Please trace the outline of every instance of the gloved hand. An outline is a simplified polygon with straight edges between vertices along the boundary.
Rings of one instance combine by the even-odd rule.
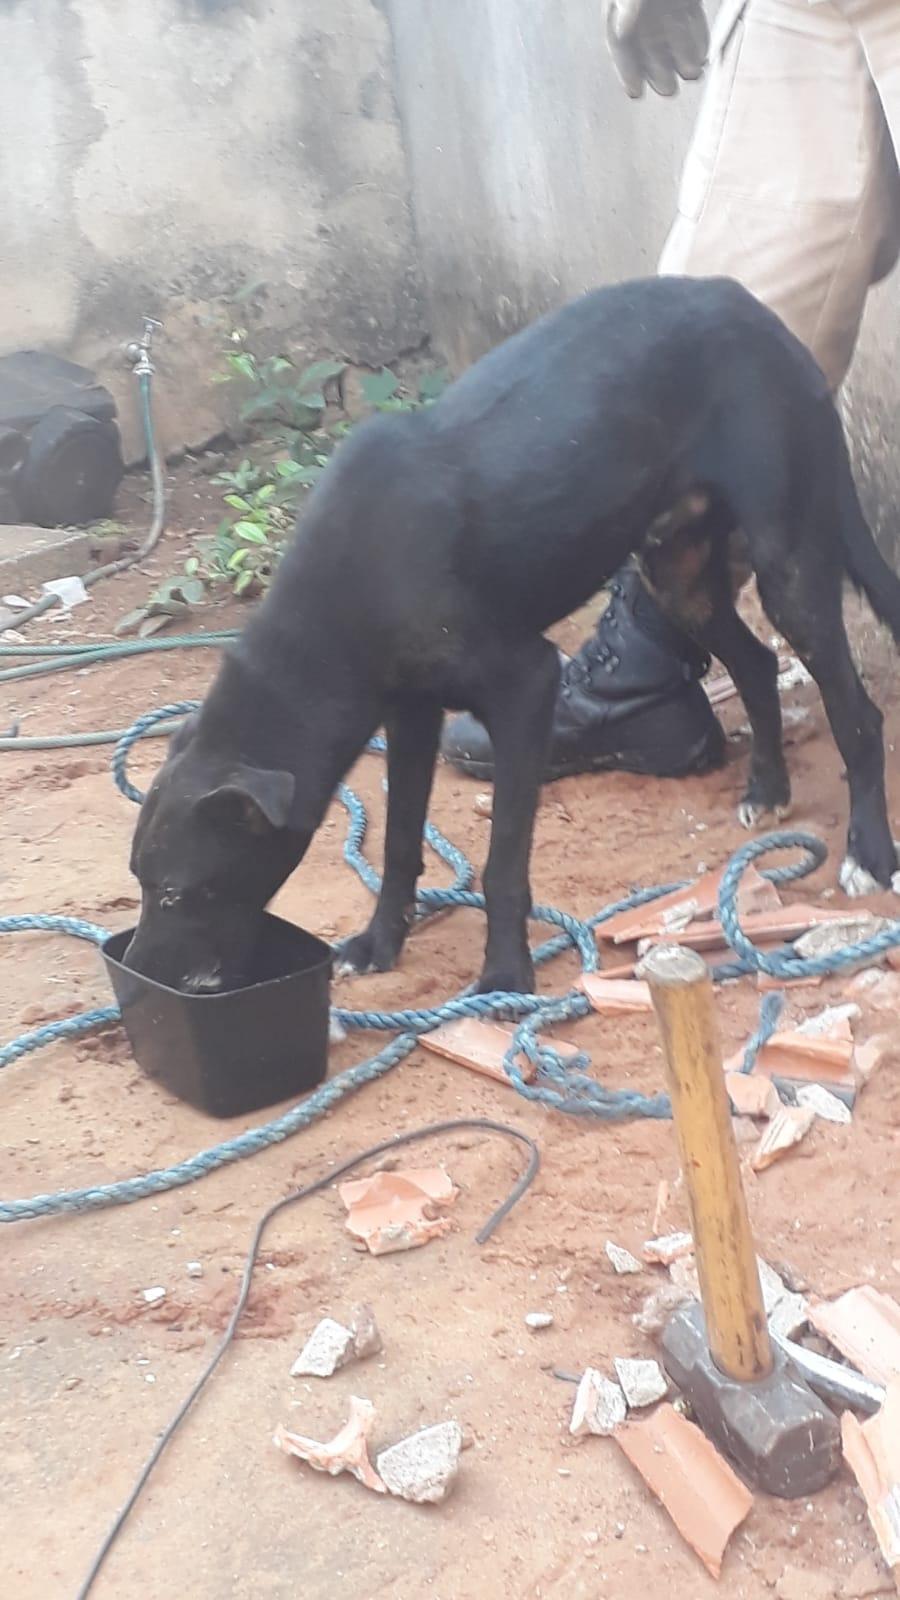
[[[660,96],[671,96],[677,93],[679,78],[690,82],[701,76],[706,63],[709,44],[709,31],[701,0],[605,0],[607,42],[616,71],[629,97],[640,98],[646,82]]]

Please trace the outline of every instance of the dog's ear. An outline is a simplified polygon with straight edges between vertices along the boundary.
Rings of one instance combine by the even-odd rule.
[[[264,833],[271,828],[279,829],[287,826],[295,788],[294,776],[286,771],[242,766],[226,781],[202,797],[197,808],[208,817],[239,825],[256,834]]]

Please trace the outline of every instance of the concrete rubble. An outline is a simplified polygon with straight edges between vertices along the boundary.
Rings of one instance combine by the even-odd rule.
[[[869,912],[840,914],[808,930],[797,939],[794,945],[795,953],[803,959],[826,957],[840,951],[847,945],[861,943],[872,938],[892,925],[889,920]],[[846,977],[872,964],[870,958],[842,968],[842,976]]]
[[[576,1437],[587,1435],[611,1436],[626,1419],[627,1411],[625,1396],[620,1386],[592,1367],[588,1367],[580,1380],[573,1405],[569,1428],[570,1434]]]
[[[605,1252],[616,1274],[623,1275],[640,1273],[643,1269],[642,1263],[638,1260],[625,1248],[607,1239],[605,1246]]]
[[[645,1262],[669,1267],[674,1260],[693,1253],[693,1237],[688,1231],[681,1231],[647,1240],[642,1247],[642,1256]]]
[[[674,1311],[682,1304],[695,1297],[690,1288],[671,1282],[663,1282],[646,1298],[640,1310],[632,1315],[632,1322],[639,1331],[654,1339],[659,1337]]]
[[[799,1087],[797,1091],[797,1102],[802,1107],[812,1109],[816,1116],[828,1122],[846,1125],[852,1122],[852,1113],[849,1107],[840,1099],[834,1095],[822,1085],[815,1083]]]
[[[668,1381],[659,1363],[651,1359],[631,1359],[615,1358],[613,1365],[629,1409],[640,1409],[652,1405],[666,1396],[669,1388]]]
[[[329,1377],[352,1358],[353,1334],[351,1330],[327,1316],[317,1324],[290,1370],[291,1376],[314,1376],[322,1378]]]
[[[445,1498],[456,1478],[463,1441],[462,1431],[457,1421],[450,1420],[424,1429],[386,1449],[376,1456],[376,1466],[382,1482],[391,1494],[415,1503],[438,1503]]]
[[[327,1316],[317,1324],[290,1370],[291,1376],[329,1377],[350,1362],[381,1352],[382,1342],[372,1307],[368,1303],[354,1307],[349,1327]]]

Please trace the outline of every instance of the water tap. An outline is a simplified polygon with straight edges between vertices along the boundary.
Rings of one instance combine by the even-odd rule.
[[[125,350],[126,358],[132,366],[136,376],[154,373],[154,369],[150,356],[154,334],[158,330],[162,329],[163,323],[151,317],[143,316],[143,332],[140,340],[129,342]]]

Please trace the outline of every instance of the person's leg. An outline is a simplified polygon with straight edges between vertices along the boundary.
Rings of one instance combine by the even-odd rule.
[[[892,141],[850,0],[835,5],[823,0],[724,0],[712,29],[710,80],[682,173],[676,220],[661,253],[660,274],[734,277],[779,315],[815,356],[835,392],[840,387],[852,357],[868,287],[894,265],[900,246],[900,185]],[[900,43],[900,24],[892,0],[861,0],[855,9],[894,14],[893,36]]]
[[[900,178],[872,74],[892,72],[900,134],[900,65],[888,46],[900,33],[892,0],[843,0],[848,14],[826,0],[723,0],[713,28],[707,86],[681,180],[677,218],[662,252],[658,271],[664,274],[735,277],[780,315],[813,352],[836,390],[849,366],[868,286],[893,266],[900,238]],[[579,653],[564,666],[545,780],[576,772],[617,768],[668,777],[703,770],[721,760],[725,741],[700,683],[705,664],[697,648],[666,621],[632,569],[616,576],[610,606]],[[492,775],[492,749],[485,730],[474,718],[462,715],[446,724],[441,752],[460,769],[483,779]]]

